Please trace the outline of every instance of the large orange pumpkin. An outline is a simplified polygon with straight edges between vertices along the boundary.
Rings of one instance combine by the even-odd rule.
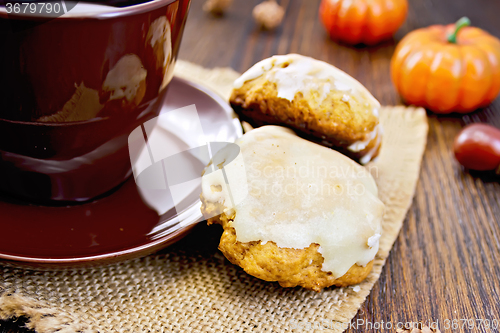
[[[416,30],[406,35],[397,47],[391,61],[391,73],[393,82],[398,92],[407,103],[425,107],[438,113],[469,112],[493,102],[500,90],[500,42],[497,38],[478,28],[467,26],[471,23],[464,17],[455,24],[445,26],[436,25]]]
[[[372,45],[392,37],[406,19],[408,8],[407,0],[322,0],[319,11],[320,19],[333,40],[341,41],[350,44],[362,44]]]

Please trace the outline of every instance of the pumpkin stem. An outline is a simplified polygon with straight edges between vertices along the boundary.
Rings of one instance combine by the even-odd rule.
[[[457,35],[458,33],[463,27],[472,25],[471,24],[471,21],[466,17],[462,17],[457,21],[455,25],[455,29],[453,33],[449,35],[447,39],[449,43],[456,43],[457,41]]]

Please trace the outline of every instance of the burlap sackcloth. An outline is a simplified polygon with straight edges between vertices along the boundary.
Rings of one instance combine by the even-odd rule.
[[[380,248],[372,271],[366,280],[357,287],[328,288],[319,293],[298,288],[282,288],[276,283],[262,281],[248,275],[244,271],[228,262],[217,249],[221,228],[201,225],[182,241],[156,254],[143,258],[102,267],[59,271],[30,271],[0,266],[0,319],[24,316],[29,319],[27,326],[41,333],[60,332],[288,332],[301,323],[304,327],[322,324],[328,332],[340,332],[344,330],[340,324],[351,321],[377,280],[391,248],[399,232],[415,191],[428,130],[425,110],[399,106],[382,108],[380,118],[384,129],[383,144],[379,159],[369,167],[377,182],[381,199],[386,205]],[[176,67],[176,75],[208,86],[226,98],[230,95],[232,83],[239,74],[230,69],[218,69],[208,70],[180,60]]]

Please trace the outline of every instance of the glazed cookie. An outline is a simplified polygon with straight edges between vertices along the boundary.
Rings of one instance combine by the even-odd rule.
[[[366,169],[340,153],[299,137],[291,129],[275,126],[264,126],[247,133],[235,143],[241,148],[237,158],[223,149],[215,155],[202,177],[202,212],[210,224],[215,223],[221,224],[224,230],[218,247],[232,263],[240,266],[249,274],[267,281],[276,281],[285,287],[299,286],[318,291],[329,286],[346,286],[359,283],[369,274],[378,249],[384,205],[379,199],[374,179]]]
[[[362,84],[341,70],[324,62],[296,54],[276,56],[260,61],[235,81],[230,101],[231,105],[240,118],[255,127],[266,125],[281,125],[294,129],[300,136],[338,150],[363,164],[367,163],[378,155],[381,143],[382,131],[378,117],[379,103]]]

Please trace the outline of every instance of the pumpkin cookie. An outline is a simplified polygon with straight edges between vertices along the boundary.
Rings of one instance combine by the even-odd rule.
[[[240,118],[255,127],[266,125],[281,125],[294,129],[300,136],[335,149],[364,164],[376,157],[380,149],[382,132],[378,117],[379,103],[361,83],[337,68],[324,62],[296,54],[274,56],[257,63],[235,81],[230,101],[231,105]]]
[[[384,204],[378,199],[376,184],[368,171],[347,157],[335,151],[301,138],[288,129],[276,126],[264,126],[247,133],[235,143],[241,148],[238,155],[221,150],[207,167],[202,179],[202,212],[210,224],[221,224],[224,230],[218,247],[232,263],[240,266],[249,274],[267,281],[277,281],[281,286],[288,287],[300,286],[317,291],[329,286],[345,286],[360,283],[369,273],[378,250]]]

